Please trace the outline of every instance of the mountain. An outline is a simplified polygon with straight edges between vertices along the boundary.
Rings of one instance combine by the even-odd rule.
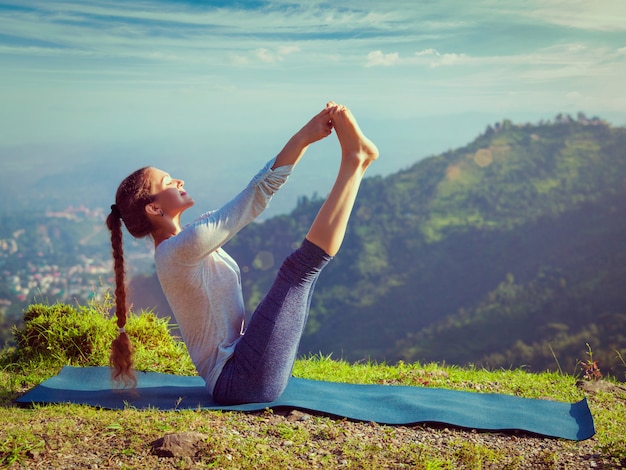
[[[436,361],[492,367],[526,366],[533,370],[558,369],[571,373],[597,360],[602,370],[624,379],[626,348],[626,203],[626,129],[581,114],[574,119],[561,114],[552,121],[535,124],[515,124],[507,120],[492,125],[466,146],[426,159],[389,176],[370,176],[364,181],[342,250],[319,278],[300,353],[323,353],[353,361],[372,359],[379,361]],[[31,180],[18,179],[15,183],[39,182],[30,198],[45,200],[48,205],[38,211],[24,209],[0,215],[0,343],[10,339],[10,329],[26,304],[43,301],[82,302],[105,297],[110,281],[110,244],[103,224],[104,212],[90,210],[90,198],[84,197],[85,206],[54,209],[63,202],[49,195],[67,180],[21,169]],[[301,197],[291,213],[265,219],[246,228],[226,246],[242,267],[246,306],[250,313],[272,281],[279,263],[302,239],[321,204],[321,197]],[[130,300],[136,310],[152,307],[160,316],[172,316],[154,275],[152,258],[145,241],[135,242],[126,236],[126,251],[129,258]],[[395,157],[382,147],[381,160]],[[77,182],[69,192],[83,191]],[[89,168],[71,168],[89,175]],[[101,165],[116,166],[103,159]]]
[[[422,160],[407,169],[386,177],[368,178],[363,184],[343,248],[317,283],[309,321],[301,345],[301,353],[328,353],[348,360],[439,361],[495,367],[527,366],[533,369],[559,368],[573,373],[582,360],[600,360],[600,368],[622,374],[626,349],[626,208],[626,130],[580,114],[576,119],[560,114],[554,121],[535,124],[515,124],[507,120],[490,127],[467,146]],[[270,284],[278,263],[304,235],[322,201],[303,197],[291,214],[273,218],[245,229],[226,247],[244,270],[244,294],[251,311]]]

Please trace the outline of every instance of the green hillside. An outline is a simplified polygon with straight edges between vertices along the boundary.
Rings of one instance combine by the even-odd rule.
[[[554,122],[518,125],[505,121],[492,126],[467,146],[419,161],[416,165],[390,176],[369,178],[364,183],[345,244],[334,262],[326,269],[318,284],[301,352],[330,354],[352,361],[369,358],[377,360],[446,361],[454,363],[512,367],[527,366],[532,370],[561,369],[573,373],[578,360],[585,360],[588,342],[602,369],[623,376],[622,356],[626,356],[626,242],[626,128],[614,128],[600,120],[558,115]],[[229,244],[229,250],[243,266],[246,300],[251,310],[271,281],[277,264],[304,235],[322,200],[302,197],[293,213],[250,226]],[[394,158],[381,149],[381,158]]]

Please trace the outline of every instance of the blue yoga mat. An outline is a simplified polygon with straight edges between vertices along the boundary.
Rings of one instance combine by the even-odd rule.
[[[130,407],[141,409],[151,408],[160,410],[205,409],[243,411],[254,411],[269,408],[286,407],[323,413],[355,420],[392,424],[439,423],[474,429],[494,431],[509,430],[521,430],[546,436],[575,440],[584,440],[594,435],[595,431],[593,420],[586,399],[572,404],[554,401],[522,398],[503,394],[487,394],[421,387],[368,384],[348,384],[292,378],[282,396],[274,402],[224,406],[214,403],[207,392],[202,378],[195,376],[181,376],[151,372],[137,372],[138,383],[135,391],[112,389],[109,367],[64,367],[58,375],[49,379],[17,399],[17,403],[77,403],[111,409]]]

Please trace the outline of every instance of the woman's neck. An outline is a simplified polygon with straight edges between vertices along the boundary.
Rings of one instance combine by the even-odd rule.
[[[177,235],[182,230],[180,224],[180,216],[178,216],[173,219],[164,219],[160,226],[156,228],[152,231],[152,236],[155,245],[155,249],[164,241],[172,237]]]

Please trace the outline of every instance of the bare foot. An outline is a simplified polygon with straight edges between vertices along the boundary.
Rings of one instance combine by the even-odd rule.
[[[353,159],[359,162],[365,168],[371,163],[379,157],[379,151],[375,144],[366,137],[361,130],[354,116],[349,109],[344,106],[341,105],[332,107],[330,112],[331,120],[337,134],[342,150],[342,159]]]

